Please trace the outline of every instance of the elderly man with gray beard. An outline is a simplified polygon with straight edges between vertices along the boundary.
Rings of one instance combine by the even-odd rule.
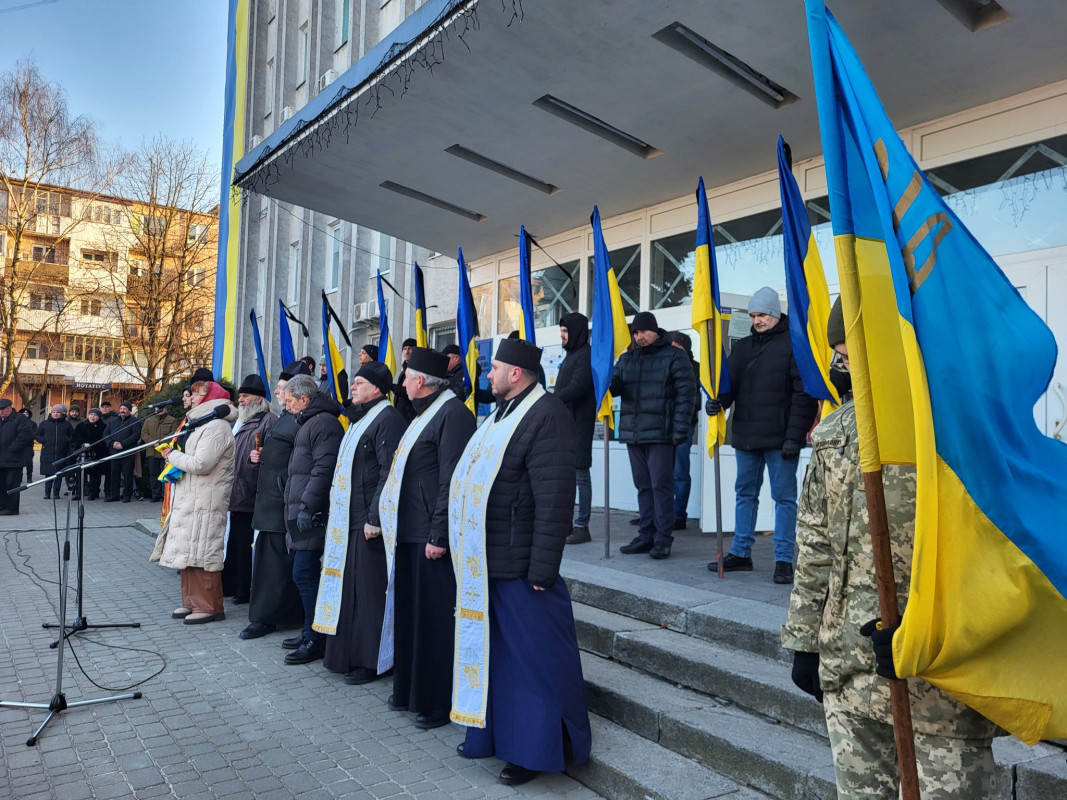
[[[267,397],[267,389],[258,373],[244,377],[238,390],[238,421],[234,428],[235,442],[235,476],[230,500],[229,529],[222,580],[224,597],[233,597],[235,603],[242,604],[249,602],[252,576],[253,517],[260,465],[250,460],[251,451],[259,449],[277,420],[277,416],[271,412]]]

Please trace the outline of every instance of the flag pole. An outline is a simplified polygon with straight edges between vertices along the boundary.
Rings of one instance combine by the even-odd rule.
[[[610,454],[609,447],[610,435],[608,426],[605,421],[602,425],[603,429],[604,451],[604,511],[605,515],[604,536],[604,555],[605,559],[610,559],[611,555],[610,546],[611,530],[610,505]]]
[[[862,472],[867,501],[879,604],[879,612],[883,627],[892,628],[899,625],[900,617],[889,536],[887,514],[881,470],[873,472]],[[894,733],[897,751],[901,793],[903,800],[920,800],[912,719],[907,681],[902,679],[890,679],[889,683]]]
[[[717,551],[716,556],[719,578],[724,579],[724,537],[722,519],[722,504],[720,458],[720,447],[717,443],[714,447],[713,461],[716,514]]]

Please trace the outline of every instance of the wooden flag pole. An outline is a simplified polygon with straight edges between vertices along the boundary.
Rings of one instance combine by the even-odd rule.
[[[880,470],[875,472],[864,472],[863,477],[866,494],[881,619],[884,628],[893,628],[899,624],[900,618],[892,559],[882,474]],[[909,693],[906,680],[892,678],[889,682],[902,800],[920,800]]]
[[[611,532],[610,501],[610,457],[609,444],[610,438],[609,431],[609,427],[606,422],[603,422],[604,456],[604,512],[605,516],[604,529],[604,555],[605,559],[611,558],[610,545]]]

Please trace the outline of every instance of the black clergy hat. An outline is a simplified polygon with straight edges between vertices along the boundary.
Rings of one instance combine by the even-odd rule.
[[[267,397],[267,390],[261,378],[258,374],[253,373],[245,377],[242,381],[237,394],[245,394],[256,395],[265,398]]]
[[[414,347],[408,361],[408,369],[438,378],[446,378],[448,374],[448,356],[430,349]]]
[[[542,355],[542,349],[524,340],[508,338],[501,341],[493,358],[500,362],[532,372],[537,373]]]
[[[287,381],[298,375],[311,375],[310,370],[306,362],[302,360],[297,360],[285,366],[280,374],[279,378]]]

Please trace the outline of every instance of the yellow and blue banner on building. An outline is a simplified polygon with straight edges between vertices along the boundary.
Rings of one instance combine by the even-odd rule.
[[[916,463],[917,478],[915,544],[908,604],[893,640],[894,661],[900,676],[917,676],[950,693],[1028,744],[1067,733],[1067,622],[1067,444],[1046,437],[1034,423],[1033,406],[1049,385],[1057,355],[1053,335],[922,173],[893,128],[855,51],[821,0],[806,0],[811,51],[858,423],[861,465],[866,473],[888,463]]]

